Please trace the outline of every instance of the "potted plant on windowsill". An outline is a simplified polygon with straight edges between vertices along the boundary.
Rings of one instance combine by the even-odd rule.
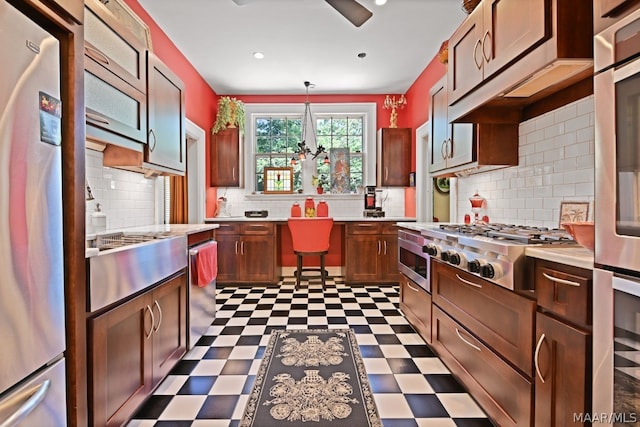
[[[316,186],[317,194],[322,194],[325,192],[323,191],[328,191],[329,187],[328,189],[329,183],[327,177],[323,174],[319,175],[321,176],[315,177],[317,176],[312,176],[312,185]]]
[[[216,134],[221,130],[228,128],[233,128],[238,127],[242,133],[244,130],[245,119],[244,104],[242,101],[227,96],[223,96],[218,101],[218,107],[215,124],[212,128],[212,134]]]

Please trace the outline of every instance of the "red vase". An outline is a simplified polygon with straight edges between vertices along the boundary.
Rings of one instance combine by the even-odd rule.
[[[318,217],[328,217],[328,204],[323,200],[321,200],[317,205],[316,209],[316,213]]]
[[[323,187],[317,187],[317,194],[323,194]]]
[[[291,208],[291,217],[300,217],[302,216],[301,209],[300,205],[297,202],[293,204]]]

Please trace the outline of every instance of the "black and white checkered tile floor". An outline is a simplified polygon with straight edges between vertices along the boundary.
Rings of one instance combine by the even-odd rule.
[[[295,291],[293,279],[285,278],[280,287],[225,287],[217,290],[217,317],[208,332],[172,371],[129,423],[129,427],[173,426],[178,427],[237,427],[272,329],[337,328],[350,327],[355,331],[378,408],[384,427],[488,427],[492,425],[478,406],[456,381],[445,367],[408,323],[398,309],[399,295],[397,286],[350,287],[337,278],[328,282],[324,293],[318,283]]]

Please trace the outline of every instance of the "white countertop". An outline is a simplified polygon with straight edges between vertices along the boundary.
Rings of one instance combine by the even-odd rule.
[[[242,216],[233,216],[229,217],[216,217],[204,218],[204,221],[208,223],[222,222],[245,221],[274,222],[286,222],[289,217],[276,217],[254,218],[249,218]],[[415,218],[407,217],[394,217],[390,216],[377,218],[359,216],[357,217],[331,217],[337,222],[351,222],[374,221],[382,222],[387,221],[395,222],[402,221],[410,221],[415,220]]]
[[[579,246],[575,247],[528,247],[525,252],[527,256],[546,260],[559,263],[587,269],[592,270],[594,266],[594,254],[589,250]]]

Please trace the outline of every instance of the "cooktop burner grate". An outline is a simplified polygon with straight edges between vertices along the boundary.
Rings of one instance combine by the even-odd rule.
[[[546,227],[522,226],[503,224],[477,224],[473,225],[461,224],[444,224],[439,226],[443,232],[463,235],[468,236],[485,236],[494,239],[504,241],[512,241],[523,244],[546,244],[569,243],[573,242],[572,238],[565,230],[559,229],[550,229]]]

